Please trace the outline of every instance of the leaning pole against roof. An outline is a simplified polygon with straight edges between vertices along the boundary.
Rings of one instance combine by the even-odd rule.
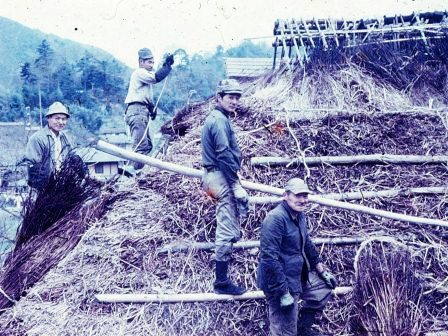
[[[156,168],[196,178],[201,178],[203,173],[202,170],[192,168],[173,163],[163,161],[159,159],[130,151],[108,143],[99,139],[95,139],[91,144],[98,150],[105,152],[109,154],[130,160],[137,161]],[[448,221],[437,219],[424,218],[402,214],[376,209],[361,205],[338,201],[333,199],[329,199],[316,195],[310,195],[309,200],[314,203],[368,214],[381,217],[389,218],[395,220],[418,224],[423,224],[437,226],[448,227]],[[285,192],[283,189],[249,181],[241,180],[242,187],[252,190],[277,195],[281,195]]]

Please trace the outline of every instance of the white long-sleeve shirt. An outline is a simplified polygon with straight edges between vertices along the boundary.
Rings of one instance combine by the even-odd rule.
[[[153,95],[152,84],[157,83],[154,71],[149,71],[143,68],[138,68],[133,72],[131,76],[127,95],[125,101],[126,104],[137,102],[148,104],[153,101]]]

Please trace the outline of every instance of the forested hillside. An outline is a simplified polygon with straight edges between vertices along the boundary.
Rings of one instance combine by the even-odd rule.
[[[36,123],[40,122],[40,110],[47,108],[53,101],[58,100],[68,105],[73,116],[71,124],[75,129],[84,128],[94,133],[111,114],[122,114],[129,77],[132,69],[118,61],[111,55],[95,47],[84,45],[31,29],[8,19],[0,17],[0,68],[5,75],[0,78],[0,121],[19,121],[26,117],[28,106],[31,117]],[[161,94],[159,107],[170,115],[174,114],[176,109],[192,101],[200,101],[213,95],[215,85],[225,74],[223,58],[227,56],[234,57],[268,57],[272,49],[265,45],[257,45],[245,40],[240,46],[225,50],[219,45],[214,52],[189,55],[183,50],[173,50],[178,61],[165,85],[160,84],[155,86],[155,99]],[[156,60],[156,65],[162,63],[163,59]]]

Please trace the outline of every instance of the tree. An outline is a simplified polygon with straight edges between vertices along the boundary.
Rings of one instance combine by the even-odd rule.
[[[87,108],[75,105],[69,105],[70,111],[75,123],[77,122],[84,126],[87,129],[92,132],[96,131],[101,127],[102,123],[102,116]]]
[[[8,121],[14,121],[24,116],[24,107],[23,100],[21,95],[17,93],[13,93],[9,98],[9,107],[10,111]]]
[[[75,74],[74,70],[72,65],[64,63],[59,66],[56,71],[54,78],[58,89],[61,93],[64,100],[72,102],[76,101],[78,96],[77,89]]]
[[[39,102],[38,97],[38,93],[36,84],[37,82],[37,76],[32,72],[31,65],[28,61],[21,66],[20,75],[23,82],[22,87],[22,94],[24,105],[32,107],[38,106]]]
[[[230,57],[272,57],[272,47],[266,44],[255,44],[249,40],[245,40],[239,45],[235,47],[229,49],[225,52],[225,56]]]
[[[43,100],[39,104],[48,105],[52,102],[49,101],[49,95],[52,90],[56,88],[52,80],[52,76],[54,71],[53,67],[54,61],[54,50],[50,46],[47,40],[45,38],[37,48],[38,57],[36,58],[34,63],[35,65],[37,76],[37,85],[39,97]]]

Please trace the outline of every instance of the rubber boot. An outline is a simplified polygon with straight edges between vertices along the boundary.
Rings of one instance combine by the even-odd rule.
[[[317,310],[304,308],[300,311],[298,320],[297,329],[297,336],[326,336],[312,327],[315,321],[316,314],[320,311]]]
[[[228,269],[228,262],[224,261],[216,261],[216,267],[215,271],[216,275],[216,280],[214,283],[214,292],[217,294],[240,295],[246,292],[245,288],[236,285],[227,277]]]

